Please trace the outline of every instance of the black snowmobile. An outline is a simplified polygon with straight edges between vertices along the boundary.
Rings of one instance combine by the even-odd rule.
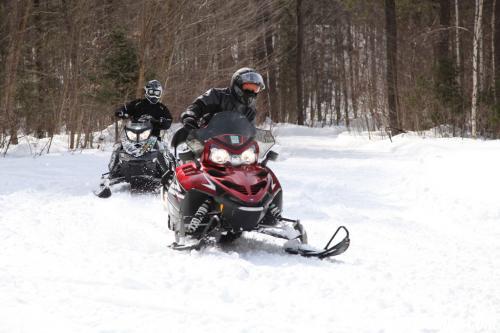
[[[94,192],[99,198],[107,198],[111,196],[111,186],[122,183],[129,183],[132,191],[146,192],[155,191],[159,188],[162,176],[167,172],[169,168],[161,144],[156,136],[151,135],[155,120],[150,116],[143,116],[136,121],[130,121],[124,128],[120,145],[113,153],[108,167],[110,171],[102,175],[99,189]]]
[[[174,232],[175,240],[171,247],[176,250],[184,250],[199,249],[209,244],[230,242],[240,237],[243,231],[252,231],[287,240],[284,246],[285,252],[310,257],[325,258],[338,255],[346,251],[350,244],[349,233],[345,227],[340,226],[323,249],[314,248],[308,245],[307,235],[300,221],[286,218],[281,215],[282,207],[282,188],[276,176],[267,165],[268,161],[276,160],[278,154],[269,150],[274,143],[274,139],[270,131],[257,129],[242,115],[236,112],[225,111],[215,114],[206,127],[189,131],[186,142],[190,150],[190,158],[181,158],[177,162],[172,154],[169,158],[177,167],[171,169],[168,180],[163,182],[162,199],[169,213],[168,228]],[[335,237],[342,234],[343,238],[334,244]],[[171,146],[176,147],[176,135]],[[265,157],[259,162],[259,156]]]

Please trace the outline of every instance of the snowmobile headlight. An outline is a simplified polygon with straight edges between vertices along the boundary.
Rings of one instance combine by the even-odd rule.
[[[246,164],[250,164],[255,163],[257,159],[257,155],[254,148],[250,148],[246,150],[241,154],[241,159],[242,163]]]
[[[137,136],[133,131],[125,130],[126,135],[128,140],[131,141],[135,142],[137,137]]]
[[[146,130],[139,134],[139,141],[143,141],[148,139],[150,135],[151,131],[151,129],[147,129],[149,130]]]
[[[230,156],[227,150],[223,149],[215,148],[211,148],[210,151],[210,155],[209,157],[212,162],[219,164],[223,164],[227,163],[230,159]]]

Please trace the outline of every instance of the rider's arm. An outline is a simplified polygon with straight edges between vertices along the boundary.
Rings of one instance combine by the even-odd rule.
[[[134,100],[125,104],[124,104],[115,111],[115,115],[118,117],[123,118],[127,118],[133,116],[137,113],[137,108],[136,106],[138,102],[138,100]]]
[[[126,110],[129,117],[136,119],[140,117],[143,113],[141,111],[141,106],[140,108],[141,101],[140,99],[136,99],[136,100],[131,101],[125,105]]]
[[[209,113],[215,113],[220,107],[220,97],[218,92],[214,89],[210,89],[202,95],[197,98],[181,115],[181,120],[184,124],[189,119],[193,119],[198,121],[205,115]]]
[[[159,106],[161,106],[160,111],[161,109],[160,116],[160,125],[161,129],[166,129],[170,128],[172,121],[173,117],[172,117],[171,113],[166,105],[162,104]]]

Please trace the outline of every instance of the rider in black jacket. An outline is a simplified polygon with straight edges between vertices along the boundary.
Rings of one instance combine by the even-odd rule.
[[[172,121],[172,117],[168,108],[160,102],[163,88],[158,80],[152,80],[147,83],[144,88],[145,90],[145,98],[133,100],[125,104],[115,111],[115,115],[120,118],[131,118],[136,122],[142,115],[149,115],[153,117],[152,126],[153,124],[152,134],[160,139],[160,130],[165,130],[169,128]]]
[[[130,118],[135,121],[139,120],[140,117],[144,115],[149,115],[154,119],[151,119],[152,128],[151,135],[156,136],[161,142],[160,131],[168,129],[170,127],[172,120],[171,114],[168,108],[163,104],[160,101],[163,89],[160,82],[156,80],[150,80],[145,86],[145,98],[134,100],[125,104],[115,111],[115,115],[120,118],[125,119]],[[117,172],[119,153],[122,148],[122,144],[117,144],[112,155],[111,160],[109,164],[110,178],[113,178]],[[166,150],[160,141],[159,146],[161,151]],[[166,163],[163,158],[159,163],[166,166]]]
[[[181,115],[181,120],[184,126],[188,129],[197,128],[206,124],[215,113],[223,111],[232,111],[239,112],[245,115],[251,123],[255,123],[256,111],[256,100],[257,94],[265,88],[264,82],[262,76],[252,68],[241,68],[233,74],[229,88],[212,88],[196,99]]]

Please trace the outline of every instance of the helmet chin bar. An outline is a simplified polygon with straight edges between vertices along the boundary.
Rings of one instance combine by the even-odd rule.
[[[249,105],[249,106],[254,104],[256,101],[256,97],[257,95],[253,93],[251,94],[244,93],[243,100],[244,98],[245,104]]]
[[[237,97],[240,101],[241,102],[247,105],[250,105],[256,101],[257,93],[252,92],[250,91],[242,90],[239,86],[235,85],[233,88],[235,93]]]
[[[157,104],[159,101],[159,97],[154,96],[150,96],[146,94],[146,96],[145,96],[148,100],[149,102],[153,104]]]

